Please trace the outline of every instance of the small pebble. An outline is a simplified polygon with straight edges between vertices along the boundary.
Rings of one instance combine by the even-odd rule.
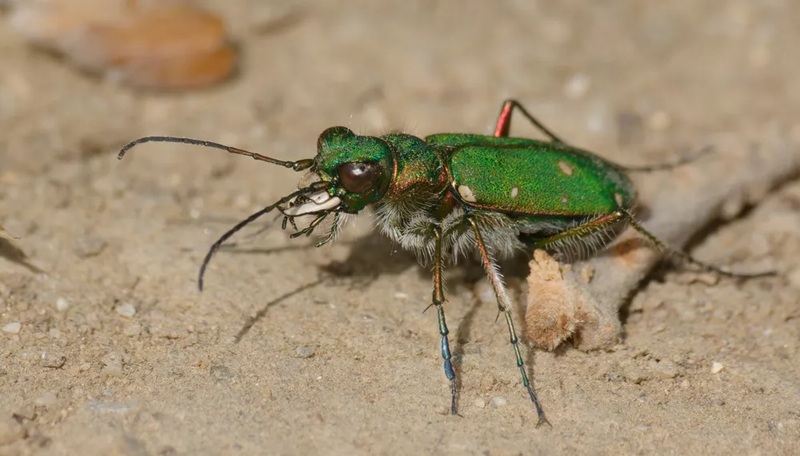
[[[10,322],[12,323],[8,323],[2,327],[2,331],[9,334],[17,334],[20,332],[21,328],[21,323],[19,322]]]
[[[136,311],[135,307],[128,303],[124,303],[126,304],[121,304],[116,306],[114,310],[120,315],[127,318],[131,318],[135,315]]]
[[[716,285],[720,279],[720,274],[715,273],[703,272],[693,272],[690,278],[690,283],[699,283],[710,286]]]
[[[507,405],[508,401],[506,398],[502,397],[494,397],[492,400],[492,405],[496,407],[501,407]]]
[[[591,80],[589,76],[583,73],[576,73],[570,77],[564,86],[563,90],[565,97],[572,99],[579,99],[584,97],[590,88]]]
[[[59,368],[63,367],[66,361],[66,356],[57,353],[47,352],[42,352],[40,362],[40,366],[48,368]]]
[[[122,375],[123,371],[123,358],[121,353],[117,352],[109,352],[102,360],[104,366],[102,370],[105,375],[112,376],[117,376]]]
[[[653,370],[656,377],[667,379],[673,378],[677,377],[680,373],[680,367],[673,362],[669,360],[662,360],[658,362],[652,362],[654,363],[651,367]]]
[[[405,293],[401,292],[396,292],[393,297],[396,299],[400,299],[404,300],[409,298],[409,295]]]
[[[68,310],[68,309],[70,305],[69,301],[66,298],[62,297],[58,297],[55,304],[57,310],[61,312]]]
[[[714,361],[712,364],[711,368],[711,372],[712,374],[716,374],[720,372],[724,369],[724,365],[721,363]]]
[[[486,402],[484,399],[480,398],[474,401],[474,405],[477,407],[482,409],[486,407]]]
[[[315,355],[315,351],[313,348],[306,346],[300,346],[302,347],[297,347],[295,351],[296,357],[299,358],[306,359],[311,358]]]

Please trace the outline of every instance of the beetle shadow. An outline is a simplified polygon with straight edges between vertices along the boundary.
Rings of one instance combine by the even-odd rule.
[[[473,299],[469,309],[464,315],[455,332],[455,346],[453,350],[452,362],[453,366],[457,373],[461,371],[464,360],[467,355],[466,349],[469,344],[472,330],[476,315],[479,310],[485,303],[479,299]],[[462,375],[456,375],[456,381],[457,389],[460,391],[462,387]]]
[[[234,337],[234,343],[239,343],[246,334],[251,330],[253,326],[266,316],[266,314],[270,308],[291,297],[313,288],[325,282],[327,278],[321,277],[314,281],[307,283],[296,288],[279,296],[265,304],[255,315],[249,317]]]
[[[368,288],[381,276],[401,274],[411,268],[415,268],[420,278],[430,280],[432,274],[429,266],[421,265],[414,253],[405,250],[382,234],[373,230],[358,238],[337,241],[350,246],[348,256],[343,260],[333,260],[318,266],[319,278],[287,292],[265,304],[255,315],[247,320],[235,338],[237,344],[257,322],[264,318],[269,309],[284,300],[325,283],[347,287],[351,290],[362,290]],[[465,289],[472,290],[479,281],[488,279],[476,252],[461,259],[455,264],[448,263],[445,268],[447,292],[446,296],[466,296]],[[450,303],[470,306],[459,322],[454,333],[456,343],[453,352],[453,362],[456,368],[460,367],[471,339],[472,330],[478,310],[486,303],[474,297],[470,302],[448,299]],[[219,253],[242,255],[262,255],[290,251],[304,251],[316,248],[311,244],[302,242],[272,247],[245,247],[248,242],[226,243]],[[523,283],[529,272],[530,255],[522,253],[499,263],[505,277],[519,279]],[[273,225],[268,224],[244,238],[249,240]],[[502,332],[507,331],[502,324]],[[424,302],[426,307],[431,302]]]
[[[372,230],[366,235],[356,239],[335,241],[339,244],[351,246],[347,258],[343,260],[333,260],[318,266],[320,272],[333,279],[341,279],[350,278],[354,282],[350,285],[354,288],[366,288],[380,276],[386,274],[397,275],[419,264],[415,256],[411,253],[401,249],[384,236]],[[262,255],[291,251],[307,251],[318,248],[312,244],[295,241],[298,243],[271,247],[246,247],[241,243],[235,242],[224,244],[219,251],[227,254]],[[421,273],[426,272],[423,266]],[[265,230],[260,229],[259,233]]]
[[[361,238],[339,242],[353,245],[348,256],[344,261],[332,261],[319,266],[317,279],[300,286],[279,296],[263,305],[252,317],[248,318],[234,338],[234,343],[239,343],[256,323],[265,317],[270,308],[285,300],[322,284],[345,285],[352,289],[365,289],[382,275],[389,274],[398,274],[417,265],[416,257],[408,252],[396,248],[388,239],[373,231]],[[246,248],[237,243],[225,244],[222,250],[230,254],[263,255],[273,253],[298,250],[303,251],[316,248],[311,244],[297,244],[263,248],[264,247]]]
[[[397,275],[406,271],[410,268],[417,267],[421,274],[431,275],[428,267],[420,266],[416,256],[411,252],[405,250],[383,235],[374,230],[363,236],[346,243],[351,246],[347,258],[341,261],[333,260],[325,265],[320,266],[321,271],[338,278],[350,278],[354,282],[350,285],[355,289],[368,287],[379,277],[383,275]]]

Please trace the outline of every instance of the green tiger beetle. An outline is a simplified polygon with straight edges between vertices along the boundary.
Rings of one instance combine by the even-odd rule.
[[[621,166],[568,144],[543,125],[516,100],[504,101],[492,135],[455,133],[435,134],[423,138],[397,132],[378,137],[360,136],[343,126],[329,127],[318,137],[316,157],[294,161],[283,161],[246,150],[197,139],[165,136],[142,137],[122,147],[119,158],[136,145],[148,142],[175,142],[215,148],[291,169],[310,172],[312,182],[247,217],[225,233],[211,246],[199,269],[198,286],[202,291],[204,273],[213,255],[237,231],[275,209],[282,215],[282,229],[291,224],[293,238],[311,234],[325,219],[333,218],[329,230],[315,245],[322,246],[337,238],[346,214],[357,214],[370,204],[374,207],[378,228],[393,241],[416,254],[421,261],[432,265],[433,280],[432,305],[436,308],[445,373],[451,384],[450,413],[458,414],[458,394],[444,309],[443,263],[476,248],[497,300],[499,312],[504,315],[521,380],[538,415],[538,425],[547,421],[527,374],[512,316],[513,305],[496,261],[522,251],[540,248],[558,252],[572,247],[593,254],[610,242],[623,226],[629,225],[661,251],[708,270],[728,276],[748,278],[769,274],[736,274],[696,260],[687,253],[669,248],[640,224],[632,213],[636,192],[626,172],[668,169],[689,160],[637,168]],[[512,116],[516,109],[547,137],[548,141],[508,137]],[[308,225],[299,229],[294,219],[301,216],[313,217]]]

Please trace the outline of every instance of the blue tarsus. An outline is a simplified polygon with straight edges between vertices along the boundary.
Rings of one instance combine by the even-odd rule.
[[[442,282],[442,250],[441,233],[436,230],[436,243],[434,263],[434,287],[432,299],[434,305],[437,309],[437,315],[439,330],[441,337],[441,354],[444,361],[444,370],[447,377],[451,383],[451,414],[458,415],[457,392],[457,384],[455,371],[452,364],[452,356],[449,341],[449,331],[447,327],[443,305],[445,300],[444,298]]]

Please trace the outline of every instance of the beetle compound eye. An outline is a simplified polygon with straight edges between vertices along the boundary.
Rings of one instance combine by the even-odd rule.
[[[352,162],[343,164],[338,170],[339,178],[343,186],[348,192],[355,193],[360,193],[369,189],[374,185],[378,178],[380,173],[379,167],[375,163]]]

